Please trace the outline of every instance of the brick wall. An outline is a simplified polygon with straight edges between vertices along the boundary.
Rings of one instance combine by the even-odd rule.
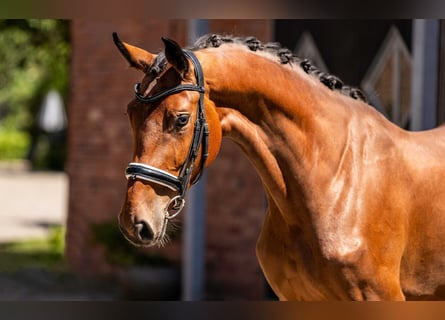
[[[220,299],[264,299],[265,282],[258,264],[255,252],[256,243],[264,218],[266,203],[265,196],[260,179],[250,162],[238,146],[226,138],[223,143],[218,157],[208,171],[207,180],[208,185],[207,192],[206,258],[207,292],[210,298]],[[271,22],[259,20],[212,20],[209,24],[210,32],[246,36],[253,35],[264,41],[272,41],[271,30]]]
[[[132,141],[129,125],[124,113],[127,104],[132,97],[132,85],[141,79],[141,74],[127,68],[127,64],[115,48],[110,35],[116,30],[123,40],[155,52],[162,48],[160,36],[168,36],[185,45],[187,30],[187,20],[133,20],[103,21],[73,20],[72,27],[71,97],[69,107],[69,126],[68,171],[70,178],[70,189],[66,255],[71,268],[81,274],[113,274],[114,267],[105,259],[105,248],[93,241],[92,225],[115,220],[125,195],[125,180],[122,171],[131,159]],[[264,282],[255,257],[255,244],[263,220],[265,201],[260,181],[247,159],[233,143],[225,141],[218,158],[208,172],[207,179],[206,254],[206,297],[210,299],[262,299]],[[210,31],[256,36],[263,40],[271,40],[271,22],[258,20],[214,20],[209,23]],[[153,250],[179,262],[181,257],[181,239],[166,248]]]

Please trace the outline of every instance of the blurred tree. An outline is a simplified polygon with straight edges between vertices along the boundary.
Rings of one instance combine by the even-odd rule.
[[[51,169],[60,169],[64,162],[64,152],[60,153],[62,158],[51,162],[45,161],[46,155],[36,154],[37,149],[30,147],[38,145],[39,131],[37,120],[37,115],[46,94],[51,90],[55,89],[60,93],[64,101],[66,101],[69,89],[69,56],[70,52],[69,35],[69,21],[48,19],[31,19],[27,20],[0,20],[0,135],[6,136],[13,134],[27,138],[27,149],[22,157],[29,157],[35,166],[44,167]],[[1,153],[2,149],[0,144],[0,159],[21,156],[16,154],[10,155]]]

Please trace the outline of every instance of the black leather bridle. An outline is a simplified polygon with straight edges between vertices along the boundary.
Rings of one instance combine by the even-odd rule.
[[[173,94],[184,91],[196,91],[200,94],[192,141],[185,161],[178,176],[169,173],[161,169],[156,168],[146,164],[132,162],[126,167],[125,175],[127,179],[138,179],[155,183],[169,188],[178,194],[170,200],[165,209],[166,219],[171,219],[178,215],[184,206],[187,187],[190,181],[194,166],[195,161],[199,154],[199,150],[201,147],[201,155],[199,172],[195,178],[191,181],[191,185],[195,184],[200,178],[203,172],[205,163],[208,156],[208,140],[209,132],[208,125],[206,121],[204,106],[204,77],[201,65],[192,51],[187,50],[183,50],[184,54],[190,59],[194,67],[194,72],[197,84],[180,84],[152,96],[145,97],[139,93],[140,82],[135,85],[135,95],[138,100],[143,103],[154,103]]]

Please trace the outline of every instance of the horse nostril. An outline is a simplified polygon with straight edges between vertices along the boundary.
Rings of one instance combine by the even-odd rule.
[[[149,241],[153,240],[154,236],[154,234],[150,226],[144,221],[141,221],[134,224],[134,225],[138,233],[140,239],[144,241]]]

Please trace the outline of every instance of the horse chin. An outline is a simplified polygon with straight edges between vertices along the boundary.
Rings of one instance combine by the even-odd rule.
[[[151,241],[147,242],[141,241],[134,241],[126,237],[129,242],[133,245],[137,247],[146,248],[153,247],[157,245],[157,246],[161,246],[159,244],[159,241]]]

